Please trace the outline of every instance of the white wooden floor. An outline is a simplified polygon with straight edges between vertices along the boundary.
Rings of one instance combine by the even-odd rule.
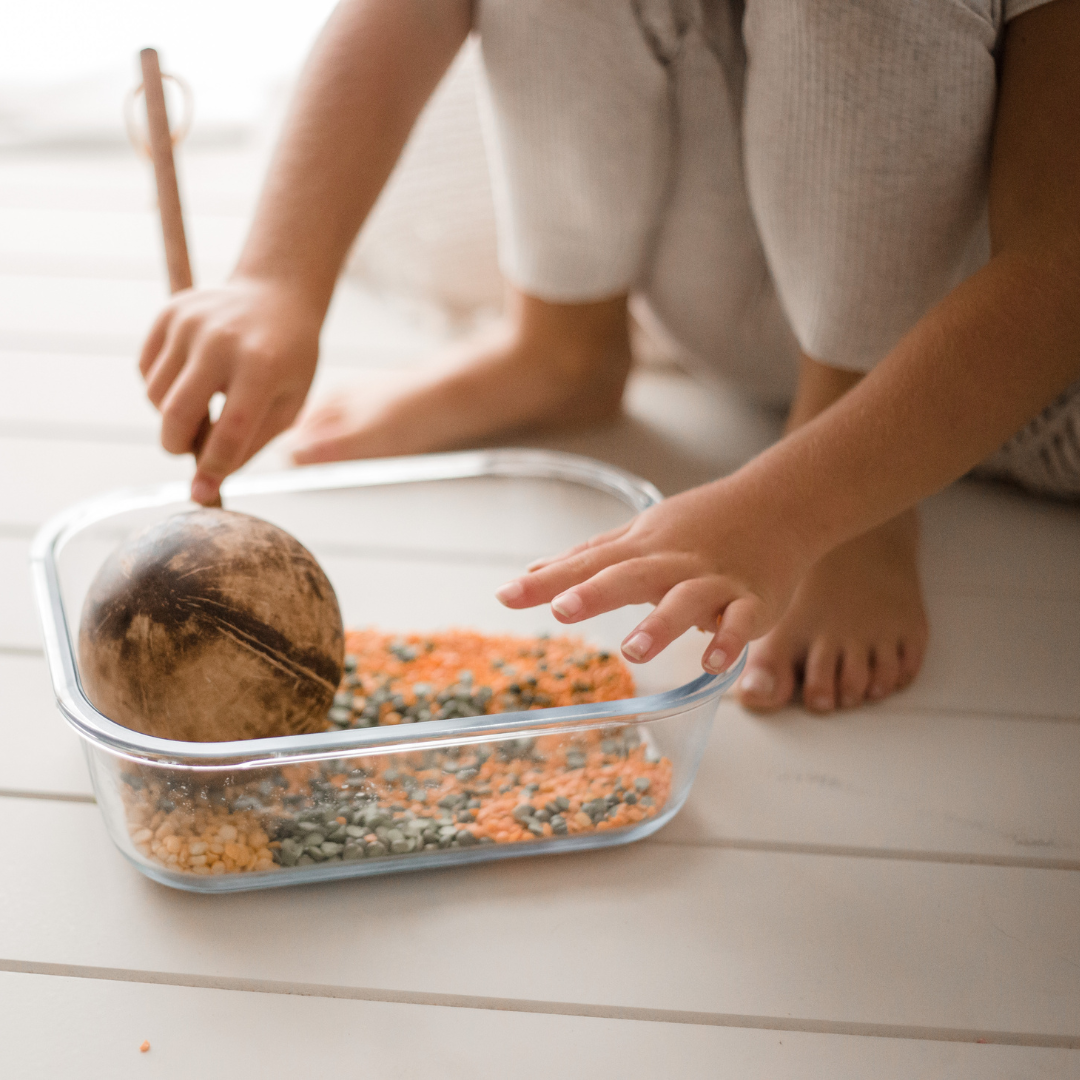
[[[152,201],[142,163],[123,155],[0,157],[0,835],[0,1027],[5,1077],[231,1075],[256,1066],[374,1077],[743,1077],[1080,1077],[1080,512],[965,483],[928,502],[924,563],[934,639],[923,675],[908,692],[883,704],[822,721],[794,709],[766,721],[723,703],[703,767],[685,812],[651,841],[605,853],[218,898],[175,893],[139,877],[112,848],[99,819],[79,747],[53,707],[25,566],[29,537],[50,512],[98,490],[188,475],[191,466],[157,449],[154,413],[143,399],[132,356],[164,293]],[[636,375],[625,420],[602,431],[539,441],[623,464],[671,493],[737,465],[775,435],[775,422],[732,399],[707,395],[670,371]],[[202,153],[182,162],[197,279],[221,278],[241,241],[259,162],[240,153]],[[358,368],[411,362],[431,348],[434,335],[358,289],[343,287],[326,332],[324,385]],[[272,448],[253,467],[276,465]]]

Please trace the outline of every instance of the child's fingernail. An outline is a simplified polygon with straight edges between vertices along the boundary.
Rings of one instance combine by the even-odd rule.
[[[623,644],[622,649],[624,655],[633,660],[641,660],[652,647],[653,641],[650,635],[643,631],[638,631]]]
[[[517,580],[506,583],[495,591],[495,596],[502,604],[508,604],[516,602],[520,600],[524,593],[524,588]]]
[[[217,500],[217,487],[212,481],[200,476],[193,478],[191,489],[191,500],[205,506]]]
[[[727,655],[725,651],[719,648],[714,648],[708,655],[705,661],[704,666],[709,672],[718,674],[724,671],[727,665]]]
[[[740,687],[742,691],[753,696],[766,697],[772,694],[775,689],[775,680],[771,673],[762,668],[752,668],[744,674],[740,682]]]
[[[565,592],[552,599],[551,608],[558,614],[569,619],[575,616],[585,607],[582,599],[575,592]]]

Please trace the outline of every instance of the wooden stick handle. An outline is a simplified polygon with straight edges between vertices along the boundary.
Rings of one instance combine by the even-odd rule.
[[[193,283],[173,154],[173,141],[169,124],[158,55],[154,48],[145,48],[140,53],[150,146],[154,172],[171,293],[192,287]],[[203,420],[195,439],[193,453],[197,462],[211,430],[212,424],[208,415]],[[220,494],[215,505],[221,507]]]
[[[140,52],[144,94],[147,112],[148,129],[171,292],[176,293],[193,285],[172,148],[173,146],[157,51],[147,47]]]

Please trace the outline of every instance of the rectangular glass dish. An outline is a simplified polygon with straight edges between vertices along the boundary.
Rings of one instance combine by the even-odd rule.
[[[702,674],[699,661],[708,636],[692,630],[646,665],[634,665],[635,697],[551,707],[527,685],[511,687],[524,710],[489,712],[483,672],[461,671],[458,684],[444,691],[443,718],[360,728],[362,714],[345,712],[344,726],[316,734],[235,742],[193,743],[157,739],[118,725],[92,707],[82,689],[77,657],[78,621],[88,586],[107,555],[128,536],[191,506],[185,483],[102,496],[71,508],[43,526],[31,547],[32,572],[57,705],[83,741],[98,804],[117,847],[145,874],[170,886],[202,892],[232,891],[601,847],[641,839],[670,820],[686,800],[721,693],[737,678],[744,659],[722,676]],[[376,628],[403,636],[388,648],[398,658],[410,656],[406,636],[461,628],[533,641],[496,662],[503,674],[516,666],[548,668],[546,638],[581,637],[582,646],[550,649],[577,692],[576,667],[585,672],[591,656],[609,663],[645,608],[624,608],[571,628],[556,622],[547,607],[513,612],[495,601],[494,590],[536,558],[559,551],[622,523],[661,498],[649,483],[590,459],[540,451],[495,450],[338,464],[231,478],[222,489],[226,508],[259,516],[289,531],[317,557],[336,590],[346,629]]]

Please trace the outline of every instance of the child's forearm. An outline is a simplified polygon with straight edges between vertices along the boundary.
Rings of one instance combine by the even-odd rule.
[[[928,315],[871,374],[822,414],[793,433],[724,482],[732,493],[742,492],[749,502],[768,498],[779,521],[796,536],[811,562],[842,542],[877,526],[953,480],[990,454],[1080,374],[1080,249],[1041,256],[1000,255]]]
[[[398,157],[416,117],[467,36],[471,23],[471,0],[342,0],[331,16],[307,61],[236,269],[237,276],[276,280],[296,289],[321,313],[325,311],[344,257]]]

